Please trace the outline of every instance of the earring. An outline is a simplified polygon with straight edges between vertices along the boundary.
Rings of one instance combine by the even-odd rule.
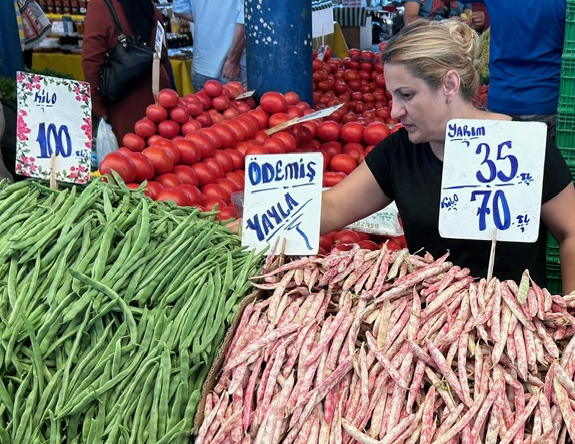
[[[447,98],[445,103],[448,105],[452,104],[451,103],[451,99]]]

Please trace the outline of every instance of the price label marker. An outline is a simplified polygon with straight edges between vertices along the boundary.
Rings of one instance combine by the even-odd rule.
[[[439,215],[439,232],[443,238],[482,240],[493,240],[502,241],[531,243],[537,240],[539,232],[547,127],[542,122],[522,122],[455,119],[447,123]]]
[[[245,92],[239,95],[235,98],[235,100],[239,100],[251,97],[255,94],[255,90],[251,90],[246,92]]]
[[[286,239],[285,255],[310,255],[318,253],[321,210],[323,159],[321,153],[301,153],[303,154],[251,155],[246,157],[242,241],[242,245],[254,248],[259,251],[281,239]]]
[[[92,130],[90,89],[88,83],[21,72],[17,72],[17,89],[18,107],[17,132],[16,172],[22,175],[49,180],[51,168],[51,156],[55,154],[55,166],[54,171],[56,180],[81,184],[88,182],[91,162]]]
[[[282,123],[265,131],[269,136],[276,133],[296,124],[302,123],[324,117],[330,116],[334,112],[342,107],[344,104],[342,103],[322,110],[316,111],[305,116],[292,119]]]
[[[158,21],[157,24],[157,28],[155,42],[155,50],[157,55],[161,58],[162,47],[164,39],[164,36],[165,32],[162,24]]]

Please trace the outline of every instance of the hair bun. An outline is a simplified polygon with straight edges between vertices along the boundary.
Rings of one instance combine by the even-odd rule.
[[[479,56],[479,37],[476,31],[475,31],[465,23],[458,20],[453,19],[440,22],[448,27],[450,33],[459,44],[462,51],[467,54],[472,60]]]

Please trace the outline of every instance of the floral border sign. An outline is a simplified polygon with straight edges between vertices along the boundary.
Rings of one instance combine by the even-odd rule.
[[[92,130],[90,89],[88,83],[22,72],[17,72],[17,92],[18,102],[16,172],[22,175],[44,179],[49,179],[52,153],[55,154],[56,166],[55,177],[59,181],[83,184],[88,182],[91,166]]]

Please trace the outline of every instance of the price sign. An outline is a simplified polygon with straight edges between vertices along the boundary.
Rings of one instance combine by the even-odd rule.
[[[282,123],[265,131],[269,136],[276,133],[296,124],[302,123],[308,121],[314,120],[320,118],[330,116],[334,112],[343,106],[343,103],[322,110],[316,111],[305,116],[292,119]]]
[[[162,24],[158,20],[157,25],[156,35],[155,42],[155,51],[159,58],[161,58],[162,47],[164,39],[164,33],[165,35],[164,29]]]
[[[323,159],[321,153],[303,153],[301,154],[264,155],[251,155],[246,157],[242,244],[260,250],[269,245],[273,245],[277,239],[286,239],[285,255],[309,255],[318,253],[321,210],[322,181]]]
[[[90,87],[88,83],[21,72],[17,72],[17,92],[18,102],[16,172],[22,175],[44,179],[48,179],[50,175],[52,154],[55,154],[55,178],[60,181],[78,183],[85,183],[89,181],[92,140],[92,129]]]
[[[459,239],[492,240],[495,231],[497,240],[513,242],[536,242],[539,233],[540,215],[547,128],[545,123],[455,119],[447,123],[439,218],[439,230],[442,237]]]
[[[239,100],[251,97],[255,94],[255,90],[251,90],[246,92],[245,92],[239,95],[235,98],[235,100]]]

